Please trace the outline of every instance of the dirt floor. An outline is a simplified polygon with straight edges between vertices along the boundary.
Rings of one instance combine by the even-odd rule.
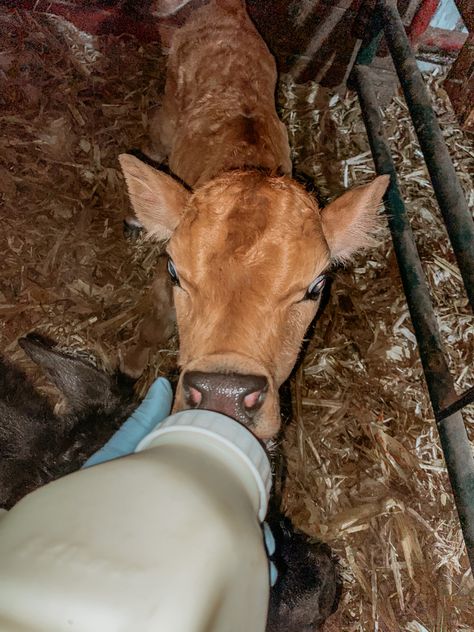
[[[303,363],[292,381],[293,420],[286,429],[283,444],[289,465],[283,501],[298,526],[330,543],[341,559],[345,583],[343,601],[330,629],[348,631],[462,632],[474,630],[474,586],[465,553],[388,231],[382,228],[378,248],[358,257],[349,268],[335,270],[330,301],[314,331]],[[158,103],[163,84],[165,59],[157,45],[140,46],[135,40],[103,37],[92,40],[48,16],[4,13],[0,18],[0,181],[2,230],[0,234],[0,350],[26,368],[44,386],[16,343],[18,337],[34,329],[49,334],[64,346],[90,351],[108,366],[134,343],[140,319],[147,307],[146,292],[158,254],[155,244],[124,239],[122,224],[128,205],[116,155],[144,144],[149,110]],[[459,390],[473,385],[474,324],[404,103],[397,96],[382,112],[401,175],[401,184],[436,305],[438,319]],[[282,79],[279,98],[281,114],[289,126],[297,170],[315,181],[322,197],[332,197],[348,186],[365,182],[374,172],[358,104],[352,96],[329,98],[313,84],[298,86]],[[474,147],[458,128],[438,79],[428,79],[446,137],[471,206],[473,206]],[[155,376],[175,371],[176,343],[158,351],[138,386],[142,395]],[[465,414],[471,437],[474,426],[473,410]]]

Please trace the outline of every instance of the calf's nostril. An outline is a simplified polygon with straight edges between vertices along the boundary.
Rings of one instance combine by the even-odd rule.
[[[188,408],[197,408],[216,411],[234,418],[243,423],[251,422],[264,403],[269,387],[267,377],[256,375],[248,375],[236,373],[211,373],[196,371],[186,371],[183,376],[182,381],[185,403]]]
[[[191,407],[195,408],[199,407],[200,404],[202,400],[202,393],[197,389],[191,386],[190,385],[187,389],[187,395],[188,403]]]
[[[257,411],[261,406],[264,402],[267,390],[265,389],[259,389],[248,394],[244,396],[243,402],[247,413],[252,413]]]

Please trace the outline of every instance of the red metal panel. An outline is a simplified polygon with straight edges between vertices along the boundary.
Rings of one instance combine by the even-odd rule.
[[[410,42],[413,46],[417,46],[420,37],[427,29],[439,5],[440,0],[423,0],[414,17],[408,29],[408,35]]]
[[[418,47],[425,47],[442,50],[448,52],[459,52],[462,48],[467,39],[468,34],[460,31],[452,31],[444,29],[428,27],[418,41]]]

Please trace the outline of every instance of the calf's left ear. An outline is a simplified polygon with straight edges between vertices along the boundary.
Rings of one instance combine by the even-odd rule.
[[[374,233],[377,227],[377,211],[390,180],[389,174],[376,177],[370,184],[357,187],[346,192],[321,211],[321,219],[323,231],[331,253],[331,258],[342,261],[347,260],[358,250],[371,245],[374,241]]]

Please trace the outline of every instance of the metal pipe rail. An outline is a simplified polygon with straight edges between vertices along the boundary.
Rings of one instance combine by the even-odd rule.
[[[468,208],[467,202],[457,176],[422,77],[394,0],[379,0],[378,4],[384,35],[396,69],[405,98],[432,182],[434,191],[442,214],[472,309],[474,309],[474,222]]]
[[[474,225],[438,124],[395,5],[391,0],[379,0],[373,40],[360,50],[350,77],[351,86],[357,91],[377,173],[391,175],[391,184],[384,200],[390,229],[405,294],[414,328],[426,381],[469,558],[474,573],[474,460],[460,409],[473,401],[474,388],[460,396],[456,394],[453,378],[449,370],[427,283],[397,181],[396,170],[387,140],[384,134],[382,116],[371,81],[370,64],[375,54],[382,29],[386,37],[420,142],[438,201],[462,274],[465,286],[472,306],[474,295]]]

